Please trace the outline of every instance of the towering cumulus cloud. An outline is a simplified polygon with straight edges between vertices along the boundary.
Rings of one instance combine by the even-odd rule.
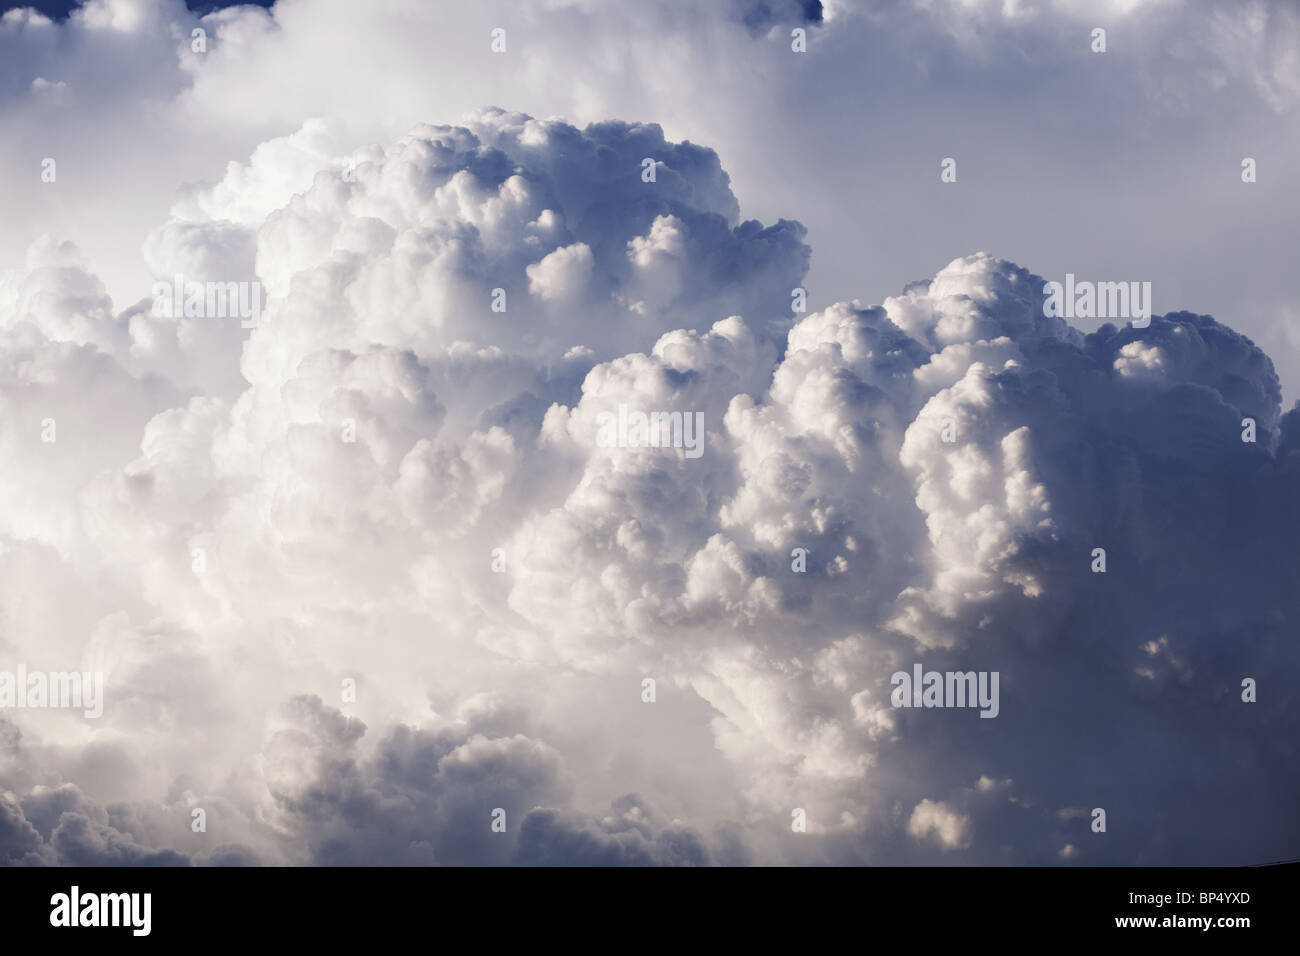
[[[9,707],[0,712],[0,862],[29,864],[454,863],[1244,863],[1297,855],[1296,671],[1294,537],[1300,522],[1300,415],[1285,413],[1270,358],[1214,318],[1181,312],[1087,334],[1044,312],[1043,278],[985,253],[960,258],[875,307],[847,301],[814,313],[796,311],[811,252],[799,223],[744,221],[717,154],[642,124],[566,125],[493,109],[360,150],[323,120],[264,144],[214,186],[187,189],[145,244],[145,259],[164,290],[201,289],[199,314],[161,315],[154,289],[115,304],[75,245],[46,238],[0,280],[0,668],[104,674],[102,717],[61,707]],[[936,707],[896,683],[919,671],[972,675],[970,706]],[[258,295],[258,321],[211,307],[210,288],[233,283]],[[819,4],[773,4],[743,15],[754,31],[776,17],[820,21]]]

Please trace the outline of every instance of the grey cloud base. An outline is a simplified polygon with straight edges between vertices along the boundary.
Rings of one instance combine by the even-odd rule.
[[[1087,334],[1043,313],[1042,277],[983,253],[960,258],[875,307],[854,302],[791,314],[812,254],[798,222],[744,222],[717,154],[638,124],[570,125],[489,109],[455,126],[420,126],[395,144],[352,152],[327,124],[311,123],[179,201],[145,248],[157,276],[258,279],[268,296],[260,327],[155,318],[141,301],[116,308],[74,246],[46,239],[0,282],[0,434],[10,462],[0,538],[5,657],[106,673],[103,719],[10,710],[0,716],[0,860],[8,864],[365,864],[1254,863],[1300,855],[1297,790],[1295,529],[1300,528],[1300,411],[1284,412],[1273,364],[1252,342],[1210,317],[1180,312]],[[928,670],[999,672],[1000,713],[890,707],[890,674],[919,662]],[[600,446],[598,416],[620,407],[703,412],[705,452]],[[45,417],[59,421],[58,443],[40,443]],[[1091,832],[1092,809],[1105,808],[1108,831]],[[1258,702],[1241,701],[1245,677],[1258,681]],[[1242,442],[1242,418],[1256,419],[1257,442]],[[1093,548],[1106,549],[1107,572],[1092,573]]]

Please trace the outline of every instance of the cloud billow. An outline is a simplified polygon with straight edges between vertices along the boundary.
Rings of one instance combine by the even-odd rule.
[[[76,249],[46,241],[0,283],[0,436],[13,454],[0,540],[0,578],[24,586],[24,602],[7,597],[6,660],[50,655],[106,674],[105,716],[88,729],[64,714],[8,714],[0,767],[0,858],[12,863],[683,864],[778,862],[1245,863],[1295,854],[1296,725],[1278,676],[1296,672],[1292,536],[1300,513],[1300,429],[1265,353],[1212,317],[1179,312],[1087,333],[1043,312],[1043,278],[990,254],[966,255],[876,306],[846,301],[804,314],[790,308],[811,261],[801,224],[744,222],[718,155],[643,123],[569,124],[487,109],[453,126],[420,125],[394,143],[351,152],[328,125],[306,125],[182,200],[145,246],[152,268],[259,280],[268,295],[262,324],[194,327],[111,302]],[[890,707],[890,675],[917,662],[933,670],[1000,672],[1000,714]],[[600,445],[597,421],[622,407],[703,414],[704,451]],[[42,449],[38,422],[58,418],[59,442]],[[1108,810],[1108,833],[1089,832],[1092,808]],[[1241,702],[1244,677],[1259,680],[1259,702]],[[208,832],[190,829],[193,808],[207,810]],[[1241,441],[1244,417],[1257,422],[1257,442]]]

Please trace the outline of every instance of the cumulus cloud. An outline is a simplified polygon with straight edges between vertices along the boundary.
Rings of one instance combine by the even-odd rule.
[[[962,849],[969,844],[969,819],[955,812],[942,802],[937,803],[924,799],[915,807],[909,819],[907,829],[907,833],[918,840],[933,839],[944,850]]]
[[[522,865],[671,866],[701,866],[716,862],[707,844],[699,834],[675,821],[665,821],[651,808],[647,808],[636,795],[628,795],[613,802],[609,815],[597,818],[561,814],[556,810],[536,809],[523,822],[516,861]],[[720,835],[723,853],[733,849],[724,830]],[[719,857],[718,862],[740,862]]]
[[[0,663],[104,672],[107,701],[98,721],[61,711],[8,711],[0,728],[0,860],[21,864],[303,864],[1237,863],[1274,859],[1300,843],[1294,812],[1296,719],[1270,677],[1296,672],[1291,532],[1300,513],[1300,412],[1285,412],[1273,362],[1254,342],[1209,315],[1168,311],[1146,326],[1079,328],[1043,313],[1044,278],[993,254],[966,254],[872,306],[855,299],[792,312],[813,260],[803,224],[745,218],[720,154],[644,123],[603,120],[586,125],[485,108],[444,126],[425,122],[367,145],[345,121],[296,117],[208,181],[169,195],[142,244],[147,276],[117,297],[76,244],[43,237],[0,280],[0,444],[9,463],[0,490]],[[919,662],[928,670],[1000,673],[1000,713],[892,707],[890,676]],[[229,317],[167,318],[151,309],[151,283],[181,274],[198,282],[256,282],[266,299],[255,329]],[[256,68],[272,22],[264,12],[225,11],[209,19],[223,52],[194,74],[190,103],[241,87],[235,64]],[[624,410],[700,416],[702,453],[600,441],[601,421]],[[98,2],[61,28],[9,14],[5,30],[120,31],[124,43],[178,21],[174,6]],[[838,4],[730,4],[734,42],[758,43],[778,25],[818,23],[833,44]],[[1121,838],[1089,831],[1091,808],[1104,807]],[[289,7],[275,21],[291,36],[308,28]],[[1258,703],[1241,702],[1246,677],[1261,682]]]

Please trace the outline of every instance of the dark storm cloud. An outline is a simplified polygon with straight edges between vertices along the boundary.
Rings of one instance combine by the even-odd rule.
[[[515,862],[525,865],[562,866],[702,866],[712,864],[711,854],[704,839],[692,829],[678,824],[670,824],[636,795],[627,795],[613,802],[608,815],[601,817],[536,808],[523,821]]]
[[[823,6],[820,0],[731,0],[735,14],[753,35],[762,36],[776,26],[797,25],[820,25],[823,21]]]

